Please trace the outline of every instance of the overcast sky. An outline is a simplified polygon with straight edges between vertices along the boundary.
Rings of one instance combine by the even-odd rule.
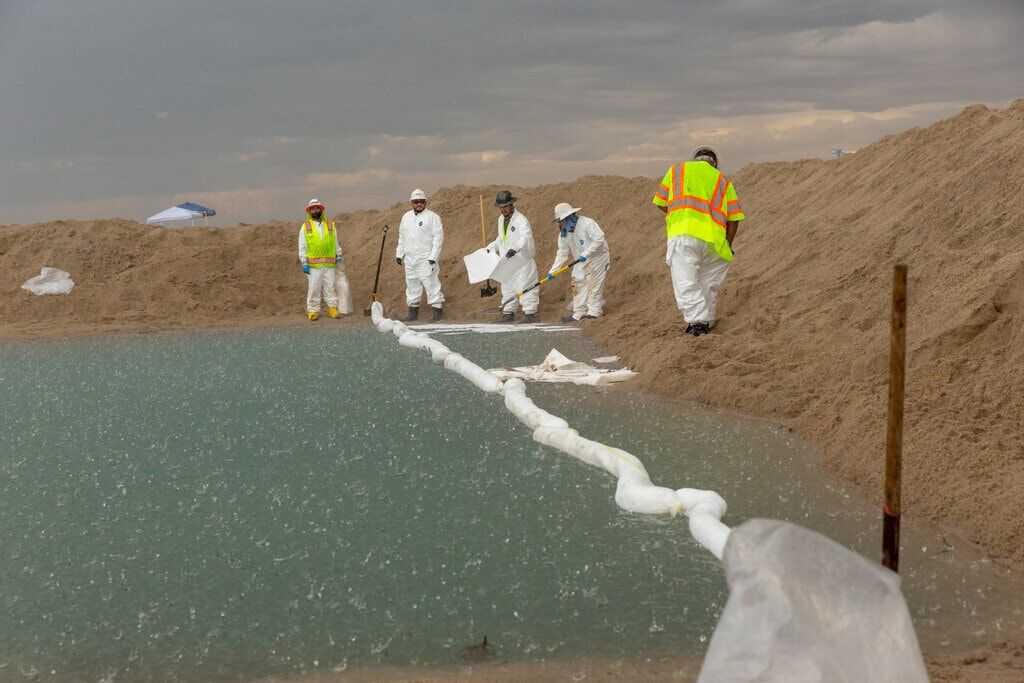
[[[710,2],[655,0],[481,1],[199,0],[0,0],[0,224],[116,216],[139,220],[186,199],[218,208],[219,224],[301,218],[306,201],[316,195],[333,211],[386,207],[420,186],[428,192],[452,184],[539,184],[591,174],[656,175],[700,142],[717,145],[730,172],[749,162],[828,156],[833,147],[857,148],[885,134],[932,122],[975,102],[1001,107],[1024,94],[1024,0],[721,0]]]

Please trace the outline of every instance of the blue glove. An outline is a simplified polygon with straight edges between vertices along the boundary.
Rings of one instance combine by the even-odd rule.
[[[546,280],[550,281],[551,280],[555,277],[554,276],[550,271],[546,276]]]
[[[585,262],[587,259],[588,258],[584,255],[582,255],[579,257],[579,261],[581,262]]]
[[[306,275],[310,274],[310,267],[308,264],[304,264],[303,263],[302,268],[303,273],[308,274]]]

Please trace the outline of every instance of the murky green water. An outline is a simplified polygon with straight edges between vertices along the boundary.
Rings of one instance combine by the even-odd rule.
[[[718,561],[688,538],[684,522],[626,514],[613,505],[614,481],[607,475],[536,444],[499,402],[385,335],[320,327],[306,331],[177,335],[0,345],[0,680],[231,680],[376,663],[433,665],[457,663],[461,648],[487,635],[503,659],[685,655],[702,653],[727,595]],[[878,543],[877,510],[828,486],[807,468],[799,446],[770,427],[615,391],[532,384],[528,392],[540,406],[566,418],[586,436],[625,448],[643,458],[657,484],[717,489],[729,502],[731,525],[753,516],[781,517],[818,529],[874,557]],[[1009,627],[1020,620],[1019,598],[960,549],[948,550],[931,534],[909,535],[904,560],[906,588],[923,640],[982,637],[994,630],[993,608]],[[594,353],[576,334],[519,333],[510,335],[444,336],[442,341],[485,366],[537,363],[552,346],[582,359]]]

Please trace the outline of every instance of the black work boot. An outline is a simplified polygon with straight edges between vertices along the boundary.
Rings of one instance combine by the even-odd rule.
[[[565,324],[570,324],[579,322],[579,320],[574,317],[570,315],[571,316],[562,316],[560,320]]]
[[[499,321],[501,323],[514,323],[514,313],[503,313]]]
[[[418,320],[419,314],[419,306],[408,306],[408,315],[400,320],[403,322],[409,322]]]
[[[431,320],[433,322],[437,322],[441,320],[443,316],[442,312],[442,308],[438,306],[432,307],[433,312]]]
[[[537,314],[535,313],[528,313],[524,315],[524,323],[534,323],[538,321]]]
[[[696,337],[706,334],[710,331],[710,327],[709,323],[701,322],[696,323],[692,323],[689,327],[689,333]]]

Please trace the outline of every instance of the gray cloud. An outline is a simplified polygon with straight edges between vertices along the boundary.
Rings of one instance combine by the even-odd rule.
[[[660,174],[668,160],[688,150],[694,133],[716,138],[736,168],[747,161],[825,155],[831,146],[856,147],[886,133],[941,117],[972,101],[1001,105],[1021,95],[1023,12],[1013,1],[947,1],[733,0],[711,3],[662,0],[480,3],[383,0],[371,3],[308,0],[289,3],[109,0],[101,3],[43,0],[0,9],[0,223],[120,214],[139,219],[183,198],[218,201],[226,222],[293,216],[311,192],[330,195],[333,210],[379,206],[405,198],[410,184],[433,188],[453,182],[539,183],[590,173]]]

